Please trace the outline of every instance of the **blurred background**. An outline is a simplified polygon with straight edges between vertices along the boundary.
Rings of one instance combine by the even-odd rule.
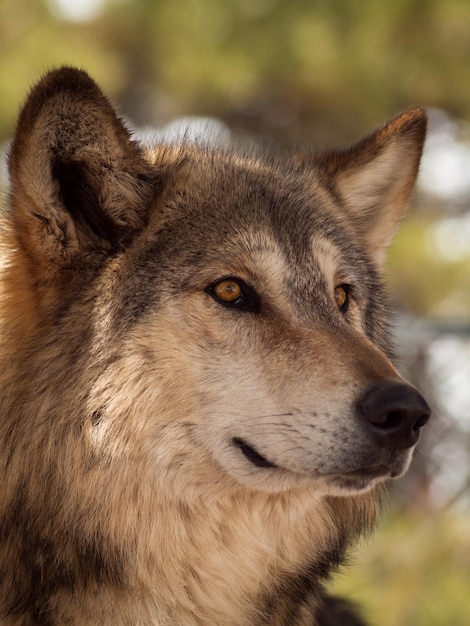
[[[0,0],[0,143],[2,152],[0,186],[6,191],[5,154],[17,112],[30,86],[49,68],[67,63],[88,70],[138,132],[175,131],[174,121],[184,119],[197,132],[210,126],[226,139],[233,137],[276,145],[343,146],[355,140],[411,104],[421,104],[429,110],[430,130],[413,208],[390,251],[386,274],[397,311],[396,328],[402,372],[422,389],[434,408],[434,422],[426,431],[410,473],[395,485],[384,514],[380,532],[359,549],[355,565],[334,586],[359,600],[372,624],[383,626],[469,626],[470,620],[470,0],[109,0]]]

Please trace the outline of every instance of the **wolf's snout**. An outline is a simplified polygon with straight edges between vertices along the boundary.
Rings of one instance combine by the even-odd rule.
[[[418,440],[421,428],[428,422],[431,412],[429,406],[418,391],[406,383],[394,381],[387,381],[371,388],[361,399],[358,404],[359,415],[365,420],[380,445],[394,450],[405,449],[413,446]]]

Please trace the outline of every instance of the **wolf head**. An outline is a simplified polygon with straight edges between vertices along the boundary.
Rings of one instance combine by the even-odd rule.
[[[167,479],[193,484],[194,490],[231,486],[273,492],[306,487],[325,495],[351,495],[404,472],[430,410],[418,392],[401,378],[391,362],[387,304],[379,274],[384,254],[405,208],[417,174],[427,124],[420,108],[412,108],[348,150],[287,157],[239,154],[195,145],[157,145],[147,151],[136,143],[93,81],[83,72],[65,68],[49,73],[32,91],[19,119],[10,154],[11,194],[6,245],[9,257],[2,308],[10,339],[12,370],[29,369],[9,406],[28,415],[28,430],[36,432],[33,446],[47,450],[60,468],[103,465],[118,473],[131,466],[146,484]],[[9,431],[23,431],[25,422],[17,419]],[[65,440],[63,452],[50,424]]]

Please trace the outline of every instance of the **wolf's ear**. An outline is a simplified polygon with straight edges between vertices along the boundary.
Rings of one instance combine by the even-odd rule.
[[[361,236],[364,240],[371,255],[379,265],[382,263],[386,248],[393,236],[404,211],[416,179],[426,132],[427,121],[425,113],[421,108],[415,107],[396,117],[382,128],[348,150],[325,156],[322,166],[327,175],[328,182],[343,201],[346,209]]]
[[[20,245],[35,259],[48,260],[59,266],[69,265],[80,255],[85,254],[89,261],[110,253],[125,245],[145,223],[149,206],[158,185],[157,176],[100,90],[87,74],[77,69],[63,68],[50,72],[33,88],[19,117],[10,152],[9,163],[11,186],[11,220]]]

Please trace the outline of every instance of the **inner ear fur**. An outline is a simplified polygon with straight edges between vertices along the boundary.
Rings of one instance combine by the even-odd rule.
[[[387,245],[389,244],[405,211],[408,200],[416,180],[426,132],[427,120],[424,110],[418,107],[413,107],[399,115],[375,132],[348,150],[325,155],[320,159],[321,169],[325,174],[329,185],[342,202],[359,235],[363,239],[372,258],[380,265],[383,261]]]
[[[96,84],[85,72],[71,68],[62,68],[48,73],[32,90],[19,117],[10,151],[9,166],[11,185],[11,218],[20,244],[35,258],[46,258],[60,265],[69,265],[78,256],[86,253],[88,258],[97,255],[108,254],[125,245],[145,224],[150,204],[161,182],[161,176],[145,159],[138,145],[132,141],[128,131]]]

